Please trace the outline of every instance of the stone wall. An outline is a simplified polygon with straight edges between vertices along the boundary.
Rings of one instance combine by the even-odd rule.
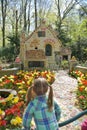
[[[0,77],[5,76],[3,75],[7,75],[16,74],[18,72],[18,68],[11,68],[7,69],[1,69],[0,72]]]
[[[87,67],[79,66],[75,66],[74,70],[78,70],[84,73],[87,73]]]

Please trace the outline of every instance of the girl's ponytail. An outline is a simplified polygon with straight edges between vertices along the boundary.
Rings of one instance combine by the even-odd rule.
[[[29,87],[31,88],[28,88],[26,96],[26,107],[28,104],[32,99],[32,93],[33,87]]]
[[[48,86],[50,87],[48,98],[48,101],[47,102],[49,111],[52,111],[53,107],[53,91],[52,86]]]

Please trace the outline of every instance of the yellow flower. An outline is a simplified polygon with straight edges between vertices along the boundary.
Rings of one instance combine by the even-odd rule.
[[[26,94],[26,91],[25,90],[21,90],[17,93],[22,94]]]
[[[17,103],[19,101],[19,97],[15,97],[12,102],[13,103]]]
[[[3,115],[5,112],[0,109],[0,115]]]
[[[22,89],[23,89],[23,85],[21,85],[17,88]]]
[[[22,80],[22,84],[25,84],[24,80],[23,82]]]
[[[0,115],[2,115],[2,110],[0,108]]]
[[[85,89],[86,93],[87,91],[87,86]]]
[[[33,77],[31,77],[27,82],[27,83],[29,86],[32,82],[33,81]]]
[[[0,78],[0,82],[2,82],[2,78]]]
[[[9,101],[13,99],[13,94],[10,94],[6,99],[6,101]]]
[[[0,109],[0,119],[5,116],[5,112],[4,111]]]
[[[14,75],[11,75],[7,78],[11,79],[14,79]]]
[[[16,83],[17,86],[18,84],[18,86],[23,84],[21,83]]]
[[[79,103],[77,99],[75,99],[75,105],[79,105],[77,104]]]
[[[13,84],[14,80],[14,79],[10,79],[10,80]]]
[[[22,124],[22,119],[18,116],[16,117],[15,118],[11,120],[11,124],[14,125],[18,125]]]
[[[80,87],[84,89],[86,87],[83,85]]]
[[[17,125],[17,120],[13,119],[11,121],[12,126],[13,125]]]
[[[20,124],[22,123],[22,117],[21,119],[18,115],[16,118],[16,119],[19,125]]]

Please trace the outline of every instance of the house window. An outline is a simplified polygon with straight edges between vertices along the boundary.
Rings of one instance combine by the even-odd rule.
[[[45,31],[38,31],[38,37],[45,37]]]
[[[63,55],[63,60],[68,60],[68,55]]]
[[[45,55],[47,56],[51,56],[52,54],[52,46],[49,44],[47,44],[45,50]]]
[[[28,63],[28,67],[44,67],[44,61],[29,61]]]

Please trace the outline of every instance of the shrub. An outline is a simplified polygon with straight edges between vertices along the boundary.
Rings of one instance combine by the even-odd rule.
[[[78,86],[76,90],[76,95],[78,104],[81,109],[87,109],[87,76],[86,72],[85,74],[77,70],[75,71],[74,71],[70,73],[71,75],[72,76],[77,79],[78,83]]]
[[[61,67],[64,69],[68,69],[69,68],[69,64],[68,60],[63,60],[61,63]]]

